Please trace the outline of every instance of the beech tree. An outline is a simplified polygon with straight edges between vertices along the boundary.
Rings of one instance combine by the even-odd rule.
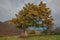
[[[15,24],[16,24],[17,27],[23,29],[25,32],[26,28],[27,28],[31,26],[35,27],[33,26],[38,27],[47,27],[47,29],[48,29],[54,25],[53,19],[51,15],[51,11],[50,8],[47,8],[45,3],[44,3],[41,1],[39,5],[36,5],[32,3],[33,4],[27,3],[29,4],[25,4],[25,5],[21,11],[20,10],[18,14],[14,14],[16,15],[16,18],[14,18],[10,21]]]

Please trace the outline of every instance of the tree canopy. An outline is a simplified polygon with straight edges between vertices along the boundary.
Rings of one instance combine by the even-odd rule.
[[[18,14],[14,14],[16,15],[16,18],[14,18],[10,21],[15,24],[16,24],[17,27],[28,27],[32,26],[39,27],[47,27],[45,26],[50,27],[52,27],[54,24],[53,19],[51,15],[51,11],[50,8],[47,8],[45,3],[44,3],[41,1],[39,5],[36,5],[32,3],[33,4],[27,3],[29,4],[25,4],[25,5],[21,11],[20,10]]]

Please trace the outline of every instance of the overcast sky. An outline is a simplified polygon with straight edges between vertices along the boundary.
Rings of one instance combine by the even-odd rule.
[[[47,7],[49,7],[52,11],[52,15],[54,19],[55,23],[55,24],[60,25],[60,0],[4,0],[0,0],[0,21],[4,21],[3,22],[7,20],[11,19],[15,17],[15,13],[16,14],[23,8],[24,4],[29,3],[27,2],[31,3],[38,4],[41,2],[39,1],[43,1],[47,3]]]

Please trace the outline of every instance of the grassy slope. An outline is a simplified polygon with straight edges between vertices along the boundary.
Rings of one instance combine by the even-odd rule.
[[[39,35],[41,36],[30,35],[29,37],[25,38],[19,38],[19,36],[15,36],[5,37],[0,37],[0,40],[60,40],[60,35]]]

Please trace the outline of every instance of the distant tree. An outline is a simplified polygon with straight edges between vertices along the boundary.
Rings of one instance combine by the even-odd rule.
[[[55,34],[60,34],[60,27],[57,27],[55,30]]]
[[[35,27],[33,26],[38,27],[47,27],[47,29],[48,29],[54,25],[52,16],[51,15],[51,10],[45,6],[47,5],[41,1],[39,5],[36,5],[32,3],[33,4],[27,3],[29,4],[25,4],[25,5],[21,11],[20,10],[18,14],[16,14],[16,18],[14,18],[10,21],[13,22],[14,23],[14,25],[15,23],[18,28],[22,28],[24,31],[25,33],[26,28],[30,27],[31,26],[32,26]]]

